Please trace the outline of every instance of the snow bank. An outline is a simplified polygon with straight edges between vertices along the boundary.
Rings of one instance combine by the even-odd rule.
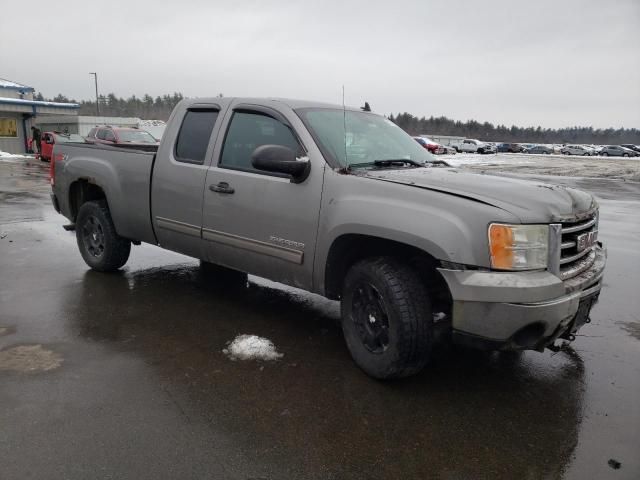
[[[8,153],[9,152],[0,151],[0,157],[7,158],[23,158],[24,156],[25,155],[20,155]]]
[[[233,341],[228,344],[227,348],[221,350],[232,360],[261,360],[270,361],[277,360],[283,357],[283,354],[278,353],[273,343],[269,340],[265,338],[253,335],[248,335],[244,334],[236,337]]]

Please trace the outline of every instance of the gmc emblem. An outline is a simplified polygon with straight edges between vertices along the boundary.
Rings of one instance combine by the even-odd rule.
[[[580,235],[577,237],[576,246],[578,252],[581,252],[588,248],[592,247],[595,243],[597,238],[597,229]]]

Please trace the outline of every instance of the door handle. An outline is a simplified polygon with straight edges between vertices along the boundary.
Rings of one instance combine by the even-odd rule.
[[[221,182],[217,184],[211,184],[209,187],[210,190],[214,192],[221,193],[229,194],[233,194],[235,190],[231,187],[229,185],[227,182]]]

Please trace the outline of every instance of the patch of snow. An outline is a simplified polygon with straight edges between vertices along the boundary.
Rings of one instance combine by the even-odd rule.
[[[468,154],[448,155],[441,156],[445,161],[455,167],[487,173],[495,172],[500,173],[507,172],[517,174],[545,175],[563,177],[618,178],[635,181],[640,181],[640,159],[636,158],[586,156],[549,155],[500,153],[491,155]]]
[[[158,126],[166,126],[166,122],[162,120],[141,120],[137,123],[139,127]]]
[[[7,153],[9,152],[0,151],[0,157],[5,158],[29,158],[24,155],[16,154]]]
[[[228,356],[231,360],[260,360],[271,361],[283,358],[284,354],[278,353],[273,343],[268,339],[259,336],[242,334],[244,335],[239,335],[222,350],[224,354]]]

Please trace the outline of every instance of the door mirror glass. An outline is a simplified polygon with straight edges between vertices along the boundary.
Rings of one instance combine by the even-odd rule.
[[[265,171],[290,175],[294,183],[298,183],[304,181],[308,175],[310,168],[310,162],[307,160],[297,160],[295,151],[286,146],[269,144],[260,146],[254,150],[251,156],[252,165],[255,169]]]

